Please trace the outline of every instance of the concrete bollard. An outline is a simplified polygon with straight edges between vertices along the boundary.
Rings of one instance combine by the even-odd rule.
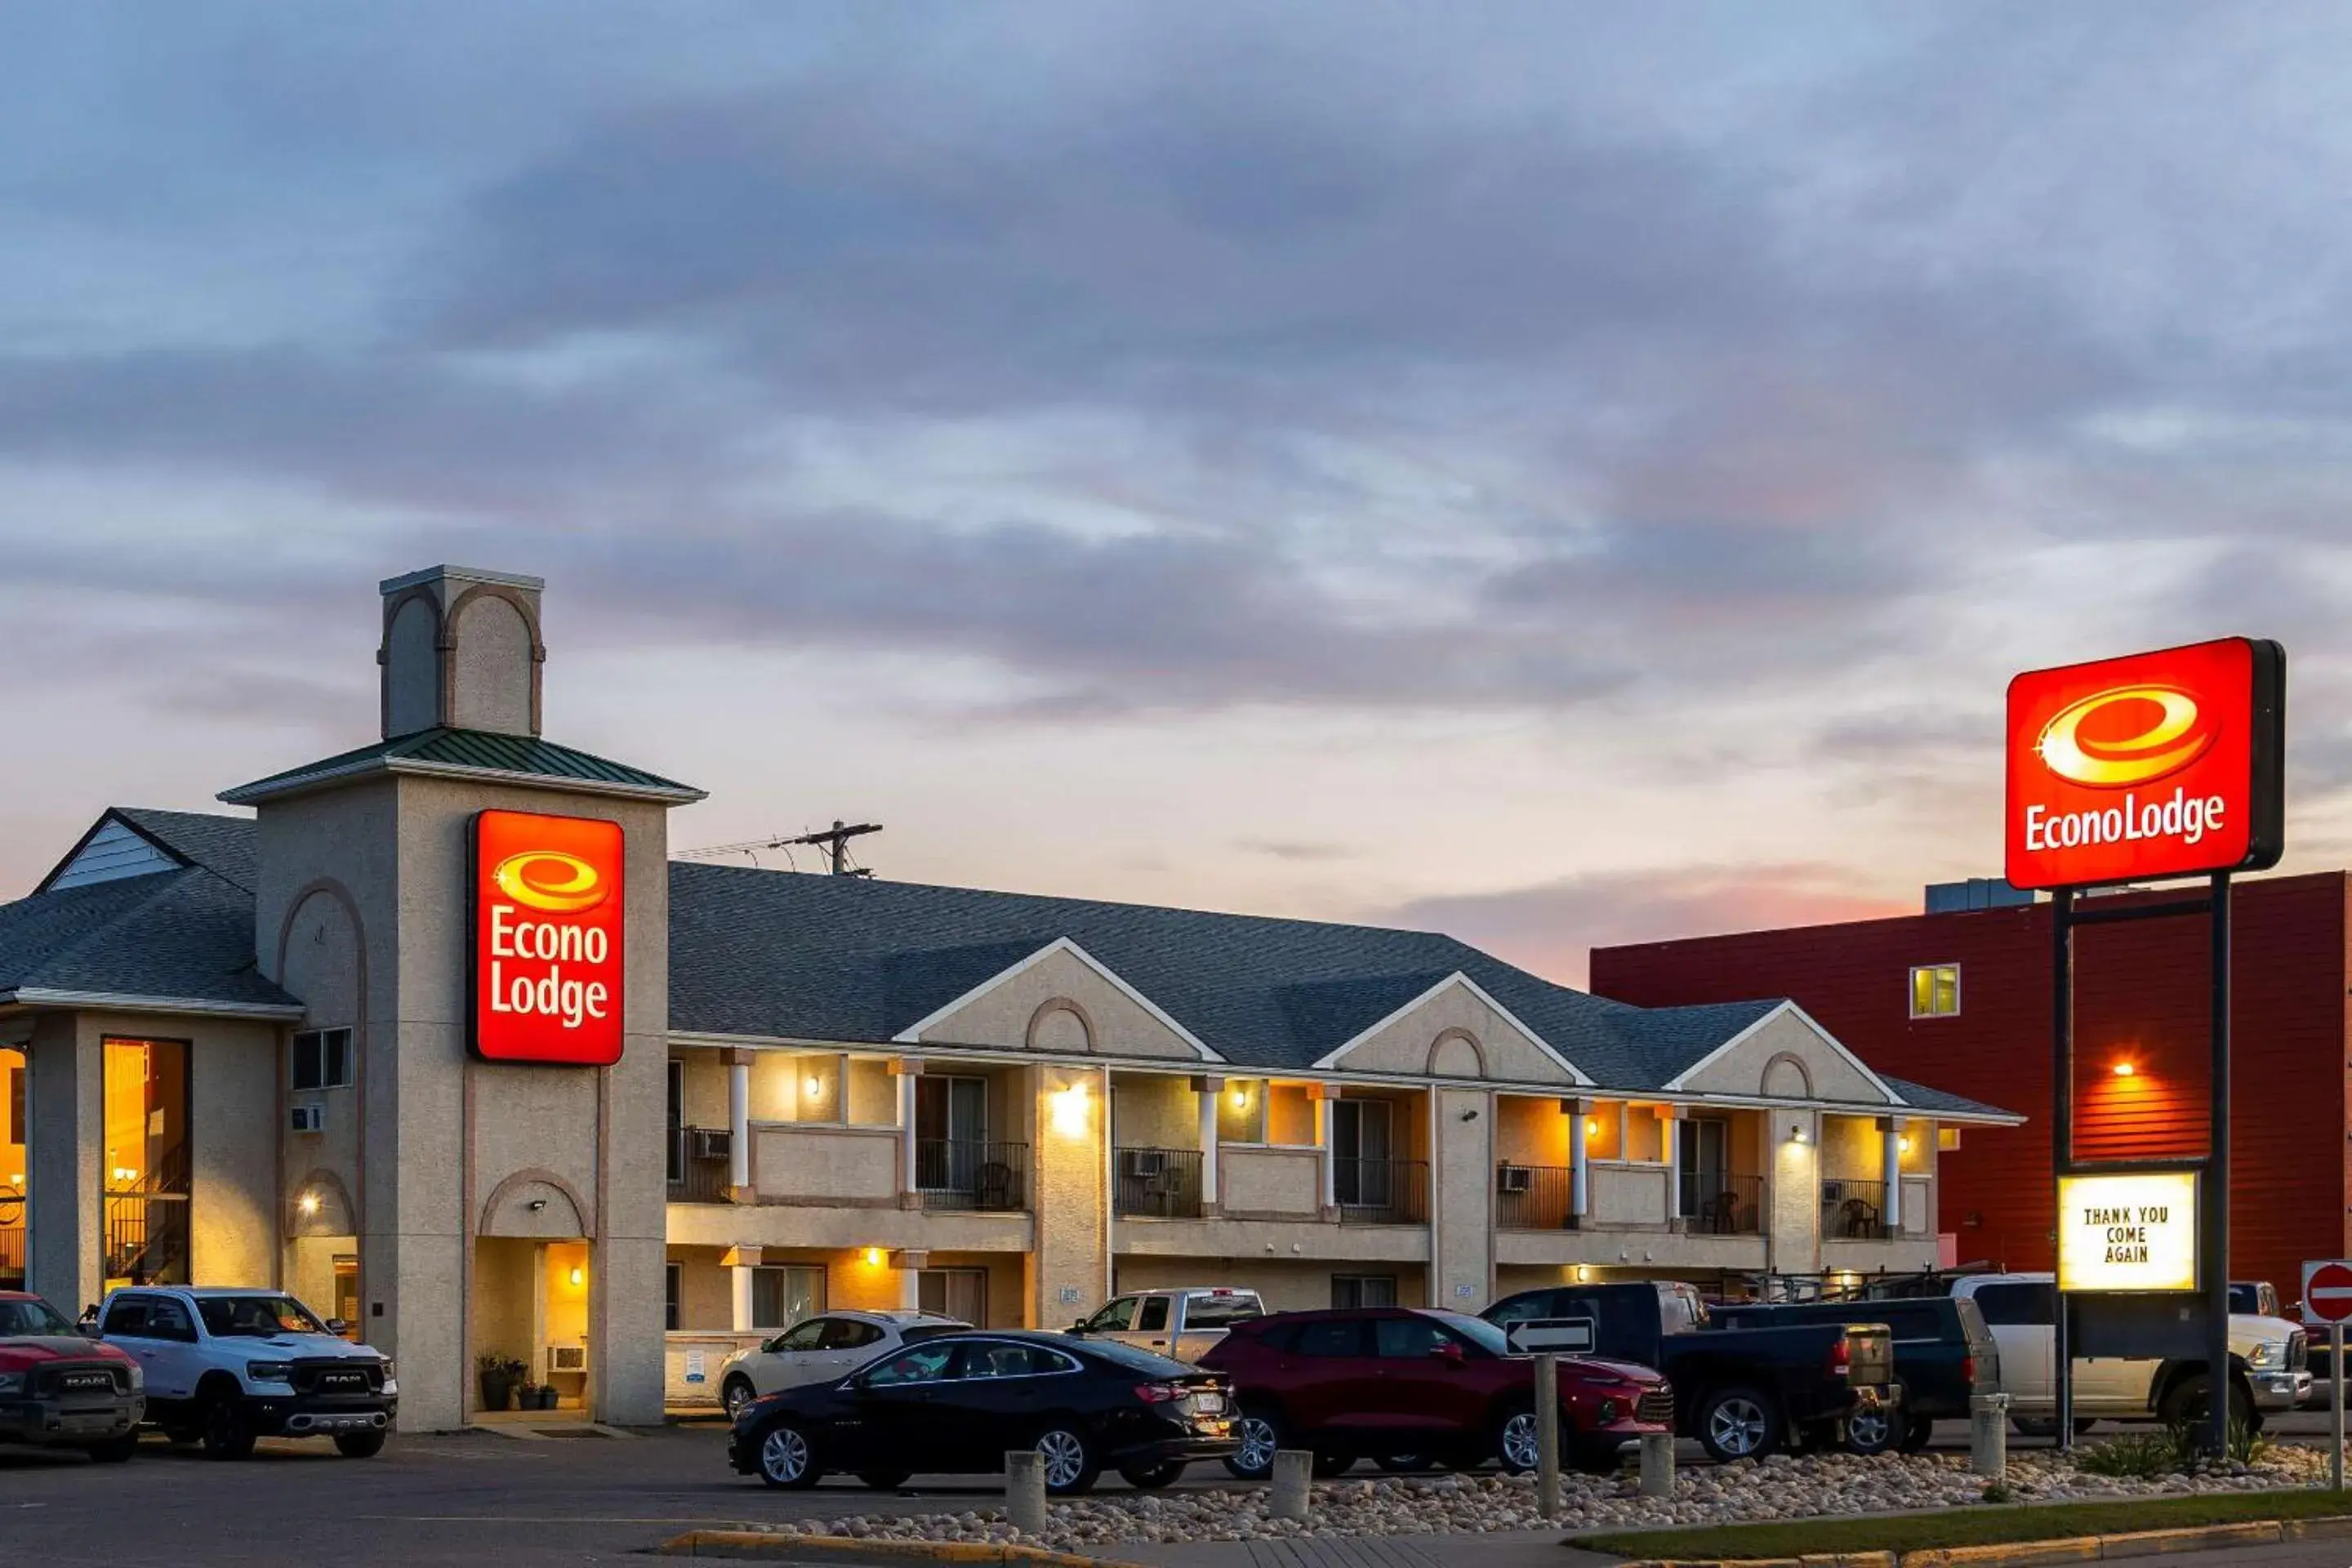
[[[1644,1434],[1641,1438],[1640,1458],[1640,1494],[1646,1498],[1672,1498],[1675,1485],[1675,1437],[1671,1432]]]
[[[1311,1482],[1314,1457],[1310,1451],[1285,1449],[1276,1451],[1271,1474],[1271,1514],[1274,1519],[1308,1521],[1311,1511]]]
[[[1547,1521],[1559,1518],[1561,1512],[1561,1479],[1559,1406],[1558,1356],[1548,1352],[1535,1356],[1534,1412],[1538,1447],[1537,1486],[1538,1514]]]
[[[2005,1479],[2010,1396],[2004,1394],[1971,1395],[1971,1472],[1994,1483]]]
[[[1048,1523],[1044,1457],[1034,1449],[1008,1450],[1005,1456],[1005,1480],[1006,1510],[1010,1522],[1024,1535],[1043,1535]]]

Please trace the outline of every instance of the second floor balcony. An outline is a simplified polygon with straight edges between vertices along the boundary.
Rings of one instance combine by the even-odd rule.
[[[1028,1201],[1030,1148],[1026,1142],[964,1139],[926,1139],[916,1142],[916,1187],[925,1209],[971,1212],[1002,1212],[1026,1209]]]

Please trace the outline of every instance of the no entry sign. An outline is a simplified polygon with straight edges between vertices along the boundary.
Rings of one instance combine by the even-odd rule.
[[[2328,1326],[2352,1321],[2352,1261],[2332,1260],[2305,1263],[2304,1267],[2303,1311],[2307,1324]]]

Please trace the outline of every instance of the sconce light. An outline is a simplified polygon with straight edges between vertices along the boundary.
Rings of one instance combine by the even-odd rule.
[[[1898,1136],[1898,1152],[1907,1153],[1911,1151],[1912,1143],[1911,1138],[1907,1134]]]
[[[307,1217],[315,1215],[320,1210],[320,1199],[315,1193],[306,1192],[299,1199],[298,1207],[301,1215]]]
[[[1082,1079],[1066,1085],[1053,1093],[1051,1116],[1054,1131],[1064,1136],[1082,1136],[1087,1131],[1087,1087]]]
[[[1460,1114],[1459,1120],[1464,1122],[1470,1122],[1477,1119],[1479,1112],[1475,1108],[1464,1110]]]
[[[584,1282],[584,1269],[576,1267],[570,1269],[568,1277],[570,1284],[575,1288],[581,1287]]]
[[[1601,1130],[1601,1124],[1598,1118],[1587,1118],[1585,1121],[1585,1132],[1589,1138],[1598,1136]]]
[[[805,1079],[805,1089],[807,1095],[813,1098],[821,1098],[824,1091],[823,1080],[818,1075],[811,1074]]]
[[[1789,1140],[1792,1143],[1801,1145],[1810,1142],[1810,1134],[1802,1122],[1791,1124]]]
[[[548,1200],[541,1198],[536,1198],[529,1201],[526,1205],[528,1211],[535,1214],[544,1211],[548,1205]]]
[[[865,1263],[871,1268],[879,1268],[885,1259],[882,1248],[869,1247],[864,1251]]]
[[[1244,1110],[1248,1102],[1248,1093],[1245,1088],[1236,1085],[1231,1091],[1231,1103],[1235,1110]]]
[[[2132,1061],[2126,1059],[2117,1061],[2112,1068],[2114,1076],[2120,1078],[2130,1078],[2136,1075],[2136,1066]]]

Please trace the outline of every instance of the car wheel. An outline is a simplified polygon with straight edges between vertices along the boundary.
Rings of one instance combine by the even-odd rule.
[[[128,1461],[135,1452],[139,1441],[134,1432],[90,1446],[86,1451],[92,1462],[103,1464],[119,1464]]]
[[[861,1485],[875,1490],[895,1491],[904,1487],[910,1479],[912,1472],[893,1470],[889,1471],[870,1470],[858,1472],[857,1479]]]
[[[202,1439],[206,1458],[224,1461],[244,1460],[252,1455],[256,1445],[256,1434],[239,1401],[235,1396],[217,1396],[206,1406]]]
[[[1782,1425],[1776,1406],[1765,1395],[1751,1387],[1734,1385],[1711,1391],[1702,1402],[1697,1414],[1697,1436],[1710,1456],[1721,1463],[1746,1458],[1760,1459],[1779,1449]]]
[[[1266,1479],[1272,1472],[1275,1453],[1283,1446],[1284,1435],[1278,1418],[1270,1411],[1262,1409],[1244,1409],[1236,1432],[1240,1446],[1236,1454],[1222,1461],[1234,1477],[1251,1480]]]
[[[1048,1494],[1061,1496],[1081,1495],[1092,1489],[1099,1475],[1101,1465],[1085,1434],[1074,1426],[1056,1425],[1041,1434],[1034,1446],[1044,1460],[1045,1489]]]
[[[1908,1454],[1926,1451],[1932,1440],[1935,1422],[1931,1416],[1913,1415],[1907,1419],[1900,1447],[1902,1452]]]
[[[387,1440],[387,1431],[379,1429],[337,1434],[333,1440],[339,1453],[348,1458],[370,1458],[381,1453]]]
[[[1184,1472],[1186,1466],[1183,1461],[1170,1461],[1155,1466],[1131,1464],[1120,1467],[1118,1473],[1128,1485],[1139,1490],[1159,1490],[1173,1484]]]
[[[1848,1451],[1860,1456],[1874,1457],[1893,1451],[1902,1441],[1908,1427],[1895,1412],[1883,1408],[1855,1412],[1846,1421],[1845,1446]]]
[[[758,1470],[764,1484],[782,1489],[806,1489],[814,1487],[822,1478],[822,1471],[817,1468],[814,1449],[805,1433],[789,1422],[782,1422],[770,1428],[761,1437],[758,1456]]]
[[[1521,1475],[1536,1468],[1539,1460],[1538,1423],[1532,1409],[1523,1407],[1506,1412],[1496,1427],[1492,1448],[1505,1474]]]
[[[2166,1397],[2160,1413],[2168,1426],[2202,1422],[2210,1409],[2210,1376],[2200,1373],[2182,1380]],[[2257,1430],[2256,1416],[2250,1395],[2244,1386],[2233,1380],[2229,1392],[2229,1420],[2233,1426],[2243,1426],[2250,1432]]]
[[[725,1380],[721,1393],[722,1405],[730,1418],[739,1417],[744,1408],[758,1397],[755,1387],[748,1378],[740,1375],[731,1375]]]

